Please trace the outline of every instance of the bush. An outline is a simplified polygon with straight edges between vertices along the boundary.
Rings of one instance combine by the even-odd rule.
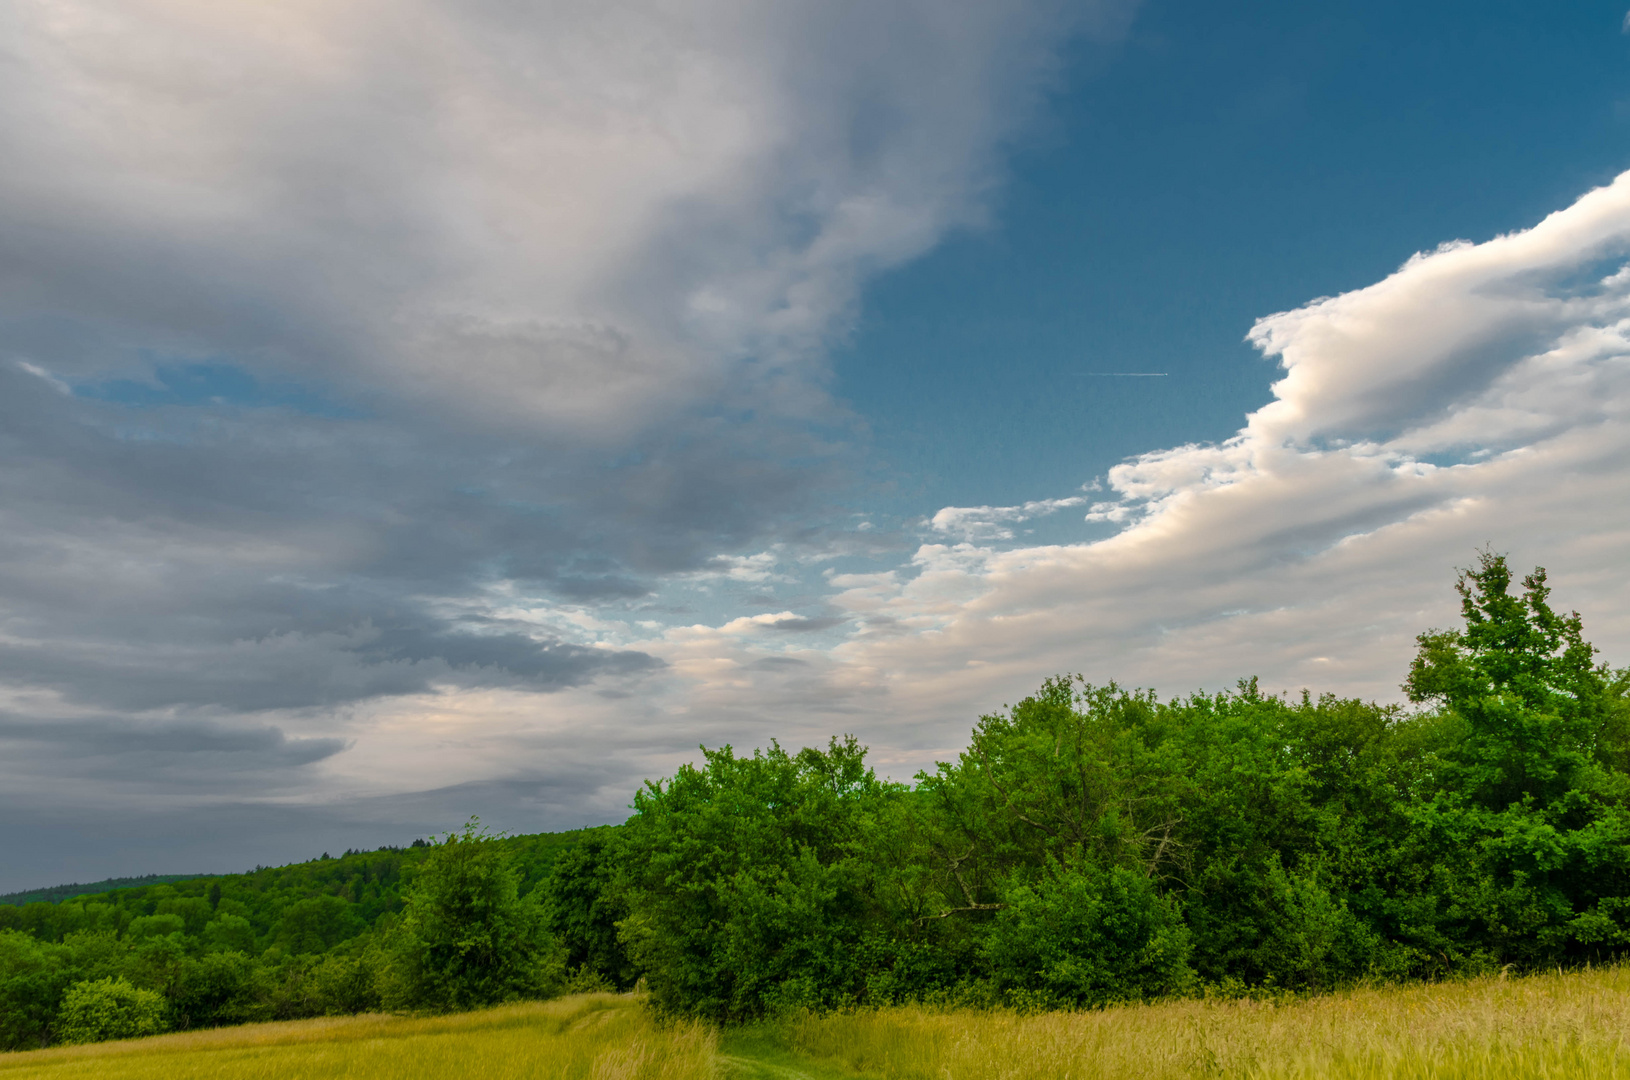
[[[662,1011],[726,1021],[751,1020],[786,1007],[828,1007],[856,1000],[865,989],[863,937],[874,902],[870,866],[862,856],[875,831],[875,812],[896,792],[864,766],[864,750],[852,738],[791,756],[779,747],[738,758],[730,747],[704,751],[704,767],[683,766],[667,784],[649,784],[635,796],[635,814],[624,827],[625,856],[635,883],[630,895],[631,915],[618,924],[630,958],[645,972],[654,1005]]]
[[[58,1040],[65,1043],[86,1043],[151,1035],[167,1030],[164,998],[156,992],[136,988],[124,978],[109,977],[100,980],[76,982],[68,988],[58,1015],[57,1030]]]
[[[506,1001],[547,998],[557,993],[565,977],[564,953],[548,932],[534,894],[521,899],[514,859],[472,819],[462,832],[448,835],[433,847],[417,875],[402,918],[385,936],[386,965],[379,982],[383,1003],[394,1009],[442,1012],[474,1008]]]
[[[249,957],[240,952],[213,952],[184,962],[168,994],[175,1026],[180,1029],[221,1026],[271,1018],[264,1004],[268,989],[269,974]]]
[[[1118,1001],[1182,993],[1196,980],[1188,963],[1191,937],[1171,899],[1159,895],[1149,878],[1124,868],[1057,868],[1033,884],[1020,885],[1008,892],[1008,903],[991,926],[986,946],[996,982],[1015,1003],[1046,1008],[1099,1006]]]

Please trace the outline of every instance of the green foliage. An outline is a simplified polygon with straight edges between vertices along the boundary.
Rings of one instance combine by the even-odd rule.
[[[108,977],[100,980],[76,982],[69,987],[63,999],[57,1023],[58,1038],[65,1043],[82,1043],[139,1037],[159,1033],[167,1029],[164,998],[158,993],[137,988],[123,978]]]
[[[1059,676],[1011,708],[978,720],[966,751],[907,786],[878,780],[853,737],[790,754],[778,745],[740,757],[728,745],[639,790],[625,825],[570,834],[494,839],[472,824],[440,841],[210,879],[157,883],[49,904],[0,905],[0,1047],[43,1046],[57,1038],[69,987],[126,986],[155,996],[176,1028],[390,1008],[441,1011],[556,992],[647,986],[659,1010],[731,1022],[786,1010],[905,1002],[1080,1008],[1191,992],[1308,992],[1356,982],[1595,962],[1630,952],[1630,673],[1598,666],[1578,616],[1553,611],[1543,569],[1515,582],[1503,558],[1488,552],[1458,579],[1465,628],[1424,633],[1404,687],[1416,711],[1327,696],[1272,697],[1248,679],[1231,691],[1173,700]]]
[[[1190,934],[1172,897],[1161,895],[1149,877],[1124,867],[1066,866],[1052,865],[1032,883],[1012,885],[1004,895],[1004,903],[986,934],[986,949],[999,988],[1011,999],[1030,1006],[1073,1008],[1103,1005],[1118,1001],[1180,994],[1197,981],[1188,961],[1191,950]]]
[[[505,1001],[548,996],[564,979],[564,960],[544,924],[544,914],[534,898],[522,901],[514,861],[473,817],[462,832],[448,834],[435,846],[419,868],[402,917],[385,942],[390,964],[383,990],[387,1006],[439,1012],[476,1007]]]
[[[1459,579],[1466,629],[1425,633],[1405,687],[1421,712],[1305,694],[1297,701],[1263,694],[1252,679],[1230,692],[1161,703],[1151,694],[1057,677],[1003,714],[981,717],[966,752],[906,790],[875,781],[852,740],[823,753],[704,751],[705,764],[642,790],[620,840],[628,887],[597,865],[598,893],[626,906],[622,937],[663,1008],[725,1019],[749,1018],[788,1004],[823,1006],[910,999],[1074,1006],[1178,993],[1195,984],[1307,991],[1374,977],[1392,978],[1607,959],[1630,945],[1630,676],[1596,666],[1578,616],[1553,612],[1542,569],[1527,577],[1517,597],[1504,558],[1488,553]],[[826,775],[847,770],[849,782],[828,788]]]
[[[580,973],[581,990],[604,988],[626,989],[634,984],[638,975],[619,936],[618,923],[627,916],[626,887],[620,870],[625,860],[619,845],[620,833],[610,828],[587,830],[577,844],[563,854],[540,889],[540,900],[548,929],[562,943],[568,968]]]
[[[1607,671],[1592,664],[1595,648],[1583,640],[1579,614],[1560,616],[1549,607],[1545,570],[1539,569],[1524,579],[1522,597],[1511,596],[1512,575],[1503,556],[1483,552],[1478,569],[1464,571],[1457,582],[1467,625],[1465,631],[1432,631],[1419,636],[1420,647],[1404,687],[1413,702],[1437,702],[1468,722],[1469,736],[1447,758],[1455,766],[1454,789],[1460,799],[1495,811],[1523,803],[1542,809],[1578,786],[1593,757],[1591,751],[1609,702]]]
[[[1413,700],[1431,703],[1464,722],[1464,736],[1439,754],[1436,790],[1411,810],[1420,856],[1432,860],[1431,889],[1442,899],[1439,923],[1466,953],[1525,963],[1588,959],[1630,945],[1630,781],[1621,770],[1626,678],[1594,664],[1594,648],[1583,640],[1580,616],[1553,612],[1543,569],[1524,578],[1521,597],[1511,595],[1512,575],[1503,557],[1485,552],[1477,569],[1465,571],[1457,582],[1467,629],[1424,633],[1405,688]]]
[[[133,880],[137,887],[0,908],[0,1051],[50,1045],[64,996],[72,983],[117,978],[163,997],[170,1022],[179,1029],[376,1010],[382,1006],[381,987],[391,969],[380,939],[403,911],[403,886],[432,848],[422,843],[414,848],[345,853],[342,857],[215,878]],[[579,833],[511,837],[495,842],[514,866],[523,891],[547,878],[556,859],[577,841]],[[578,982],[601,978],[589,969]]]
[[[866,855],[875,834],[878,808],[900,793],[864,766],[864,749],[851,738],[790,756],[779,747],[738,758],[729,747],[704,751],[704,767],[684,766],[667,784],[651,783],[635,796],[634,815],[624,827],[626,862],[631,876],[630,915],[621,924],[629,955],[645,974],[658,1007],[722,1019],[750,1018],[784,1005],[826,1006],[854,998],[864,987],[864,934],[876,905],[873,868]]]
[[[73,883],[42,889],[36,889],[0,895],[0,905],[20,906],[37,903],[56,903],[76,897],[150,885],[190,880],[206,875],[162,875],[155,874],[136,877],[113,878],[91,883]]]
[[[277,926],[273,943],[292,953],[325,953],[340,942],[354,938],[366,928],[364,921],[344,898],[332,895],[320,895],[297,901],[285,908]]]

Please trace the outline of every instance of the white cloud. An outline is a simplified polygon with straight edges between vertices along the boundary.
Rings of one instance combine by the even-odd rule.
[[[902,779],[960,747],[975,716],[1034,689],[1046,674],[1068,671],[1176,692],[1225,688],[1254,673],[1271,689],[1311,688],[1394,700],[1418,631],[1456,620],[1452,576],[1485,542],[1510,552],[1516,565],[1548,564],[1559,604],[1578,608],[1608,660],[1630,659],[1630,279],[1618,266],[1630,253],[1630,175],[1527,231],[1479,245],[1456,245],[1413,259],[1379,284],[1262,320],[1252,337],[1286,366],[1274,396],[1230,441],[1151,452],[1110,471],[1110,501],[1088,502],[1079,496],[1007,507],[946,509],[934,529],[954,542],[925,544],[900,568],[824,574],[826,609],[851,621],[842,643],[794,631],[811,622],[790,610],[665,630],[626,644],[665,661],[634,696],[607,701],[585,686],[552,696],[546,713],[492,733],[461,752],[475,763],[530,754],[570,758],[582,736],[546,717],[581,717],[607,745],[625,746],[651,775],[670,768],[695,742],[803,745],[848,730],[873,746],[878,765]],[[1129,525],[1095,543],[1035,546],[959,538],[1057,509],[1085,506],[1090,515],[1120,514]],[[375,708],[403,722],[350,732],[358,748],[323,763],[336,774],[380,752],[381,739],[417,739],[414,717],[435,704],[406,698]]]
[[[1078,496],[1032,501],[1013,506],[943,507],[927,522],[934,531],[949,534],[965,541],[996,540],[1011,540],[1016,535],[1009,526],[1052,514],[1064,509],[1086,505],[1090,500]]]
[[[1261,320],[1250,338],[1286,368],[1273,402],[1252,414],[1238,436],[1224,443],[1150,453],[1110,470],[1108,483],[1139,520],[1112,538],[1081,545],[962,552],[954,562],[929,547],[918,558],[935,569],[866,604],[905,622],[931,615],[933,634],[858,636],[842,653],[869,667],[895,672],[901,700],[951,693],[986,701],[1066,668],[1175,690],[1227,686],[1235,677],[1261,673],[1273,687],[1327,689],[1394,699],[1417,631],[1455,619],[1451,575],[1485,542],[1510,552],[1517,565],[1549,564],[1560,603],[1579,607],[1609,659],[1630,664],[1630,385],[1630,181],[1629,174],[1528,230],[1480,244],[1457,243],[1414,258],[1382,283]],[[971,660],[985,661],[976,676],[945,677]]]
[[[728,555],[719,555],[710,560],[703,569],[684,575],[688,579],[697,581],[724,580],[749,583],[786,582],[797,580],[786,574],[777,572],[783,556],[774,551],[764,551],[751,555],[740,556]]]
[[[843,642],[779,632],[808,622],[790,610],[662,631],[626,644],[667,662],[637,696],[608,703],[584,687],[551,697],[553,715],[587,717],[656,772],[685,756],[686,744],[801,745],[847,730],[873,745],[879,767],[901,778],[955,752],[976,716],[1034,689],[1045,674],[1068,671],[1181,693],[1259,674],[1268,688],[1327,690],[1393,700],[1419,631],[1455,621],[1452,572],[1490,541],[1521,566],[1548,564],[1559,604],[1578,607],[1608,660],[1630,660],[1630,299],[1630,174],[1527,232],[1419,256],[1377,285],[1264,319],[1251,336],[1287,368],[1271,403],[1250,416],[1230,441],[1150,452],[1109,472],[1112,500],[1089,503],[1079,496],[1007,507],[948,508],[935,517],[935,532],[1004,542],[928,543],[894,570],[826,573],[826,609],[851,621]],[[1106,540],[1072,545],[1014,546],[993,529],[1084,503],[1097,516],[1121,512],[1130,524]],[[570,755],[574,736],[539,721],[504,738],[514,751]],[[383,729],[356,735],[359,750],[324,763],[336,772],[371,755]],[[429,706],[402,698],[405,716]]]

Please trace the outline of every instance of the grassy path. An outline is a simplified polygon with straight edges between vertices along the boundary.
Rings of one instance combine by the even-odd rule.
[[[876,1080],[827,1063],[812,1061],[797,1054],[786,1046],[786,1032],[766,1027],[749,1027],[728,1030],[722,1035],[719,1052],[725,1080]]]

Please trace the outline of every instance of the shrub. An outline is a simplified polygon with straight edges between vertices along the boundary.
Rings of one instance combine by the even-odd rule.
[[[1013,1002],[1031,1006],[1066,1007],[1099,1006],[1122,1000],[1182,993],[1195,982],[1189,965],[1190,935],[1172,901],[1158,894],[1152,882],[1139,873],[1122,868],[1056,868],[1032,884],[1019,885],[1008,892],[1008,902],[990,928],[986,946],[996,980]]]
[[[565,977],[564,953],[548,933],[535,894],[523,899],[518,896],[518,877],[513,858],[472,819],[462,832],[443,837],[432,849],[418,873],[401,919],[388,933],[382,947],[388,960],[378,982],[384,1003],[394,1009],[441,1012],[473,1008],[507,1001],[548,998],[557,992]]]
[[[68,988],[58,1015],[57,1032],[59,1041],[66,1043],[85,1043],[145,1036],[159,1033],[167,1029],[164,998],[156,992],[137,988],[122,977],[109,977],[100,980],[76,982]]]

